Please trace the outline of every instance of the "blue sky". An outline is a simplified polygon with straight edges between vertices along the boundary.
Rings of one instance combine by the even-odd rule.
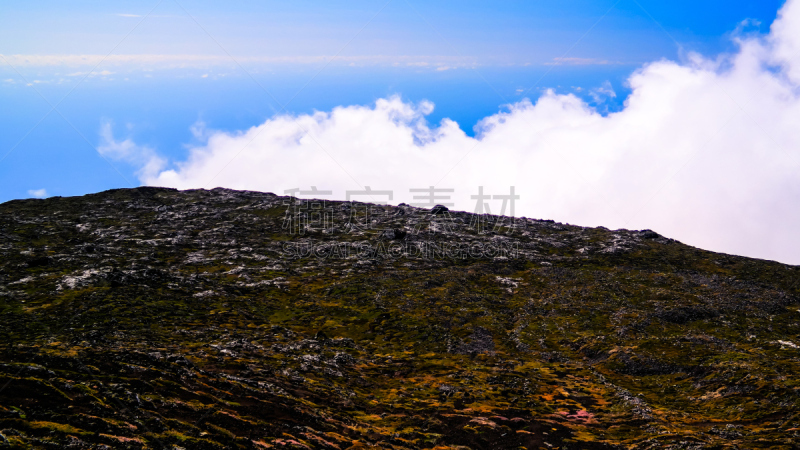
[[[469,133],[478,120],[499,110],[502,104],[538,96],[545,87],[581,95],[608,81],[619,95],[601,108],[618,110],[626,95],[625,79],[641,64],[662,58],[679,59],[687,50],[711,54],[730,50],[729,34],[747,17],[760,20],[762,33],[775,16],[781,1],[714,1],[575,1],[442,2],[396,1],[269,2],[253,1],[229,3],[184,0],[156,2],[109,1],[41,2],[5,1],[0,8],[0,54],[46,56],[56,61],[45,64],[16,63],[24,58],[0,60],[0,128],[0,180],[0,201],[30,196],[27,191],[45,189],[49,195],[75,195],[137,183],[133,167],[104,161],[95,151],[101,122],[112,121],[117,130],[157,149],[166,156],[180,158],[193,138],[188,128],[200,119],[213,129],[234,130],[257,125],[291,99],[285,110],[295,113],[328,110],[337,105],[364,104],[396,93],[411,101],[430,100],[437,106],[429,121],[450,117]],[[176,57],[178,67],[147,61],[103,62],[85,79],[93,64],[58,63],[58,55],[110,55],[164,55]],[[187,64],[182,55],[213,59]],[[260,63],[257,58],[284,58],[282,62]],[[35,126],[51,108],[42,96],[58,108]],[[337,53],[341,61],[325,62]],[[321,59],[296,62],[304,57]],[[437,71],[442,65],[456,68]],[[562,65],[551,65],[564,57]]]

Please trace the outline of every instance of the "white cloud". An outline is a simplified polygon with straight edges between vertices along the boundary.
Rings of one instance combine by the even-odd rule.
[[[410,104],[397,97],[378,100],[374,106],[348,106],[309,115],[275,117],[240,133],[204,130],[205,144],[191,148],[189,157],[170,170],[154,170],[163,162],[147,149],[140,178],[145,184],[190,188],[219,186],[277,192],[293,187],[331,189],[342,200],[345,190],[365,186],[396,191],[393,202],[413,202],[408,189],[435,185],[456,190],[453,198],[457,209],[473,210],[471,197],[481,185],[491,194],[507,193],[512,184],[521,196],[516,214],[581,224],[637,229],[650,228],[698,247],[800,264],[800,93],[800,0],[789,0],[767,37],[738,37],[739,51],[712,59],[693,54],[683,63],[662,60],[644,66],[629,77],[632,92],[622,111],[603,115],[575,96],[546,92],[535,104],[525,99],[479,122],[477,139],[467,136],[448,118],[433,128],[424,120],[434,107],[431,103]],[[603,86],[594,92],[612,96]]]
[[[210,135],[205,122],[199,118],[190,128],[190,130],[194,138],[199,141],[203,141],[207,140],[209,135]]]
[[[130,18],[138,18],[142,17],[141,15],[124,13],[119,13],[115,16]]]
[[[35,190],[29,190],[28,193],[31,197],[38,198],[43,198],[48,197],[48,193],[47,193],[46,189],[39,189]]]
[[[781,65],[786,76],[795,83],[800,83],[800,2],[793,0],[789,0],[779,12],[778,17],[772,25],[769,38],[769,42],[772,46],[770,56],[772,61]]]
[[[137,145],[130,138],[119,141],[114,138],[112,128],[112,123],[107,121],[101,125],[100,136],[102,141],[98,147],[99,153],[104,156],[133,165],[138,167],[137,176],[141,179],[148,179],[153,177],[163,170],[166,165],[166,160],[160,157],[156,154],[155,150],[150,147]]]
[[[100,71],[84,72],[79,71],[66,74],[66,76],[71,77],[81,77],[87,75],[91,77],[102,76],[106,76],[114,74],[114,72],[107,70]]]
[[[610,98],[616,98],[617,95],[609,81],[605,81],[601,86],[590,90],[589,93],[591,97],[596,101],[594,102],[600,103]],[[580,88],[577,89],[580,90]]]

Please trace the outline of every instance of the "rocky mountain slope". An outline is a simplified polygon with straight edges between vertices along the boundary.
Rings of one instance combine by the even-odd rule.
[[[309,449],[414,449],[797,448],[800,432],[800,268],[700,250],[649,232],[585,228],[541,220],[503,218],[448,211],[339,202],[299,202],[272,194],[219,189],[182,191],[139,187],[72,198],[14,201],[0,205],[0,448]]]

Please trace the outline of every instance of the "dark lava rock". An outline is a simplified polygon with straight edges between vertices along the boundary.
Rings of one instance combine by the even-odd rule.
[[[799,417],[800,267],[713,253],[681,244],[652,232],[582,227],[545,220],[477,215],[436,206],[432,209],[342,202],[306,203],[268,193],[222,189],[181,191],[146,186],[78,197],[12,201],[0,205],[0,448],[260,449],[277,448],[325,449],[686,448],[796,448]]]

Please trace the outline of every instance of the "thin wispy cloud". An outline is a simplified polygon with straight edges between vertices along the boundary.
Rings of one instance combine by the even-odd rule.
[[[483,65],[477,58],[465,56],[391,55],[352,55],[346,56],[324,55],[272,56],[236,56],[232,59],[226,55],[180,54],[115,54],[111,55],[91,54],[17,54],[15,55],[1,55],[13,66],[22,67],[66,66],[70,67],[95,65],[101,62],[111,65],[135,65],[164,67],[205,67],[217,65],[244,64],[297,64],[304,65],[325,63],[355,65],[384,65],[429,68],[433,70],[445,70],[457,68],[473,68]],[[597,58],[558,57],[541,64],[547,66],[579,66],[602,65],[619,65],[627,63]],[[503,63],[507,67],[528,67],[535,64],[529,62],[519,63]]]
[[[555,57],[552,61],[544,63],[544,65],[551,66],[573,65],[574,66],[597,65],[602,65],[623,64],[620,62],[613,62],[606,59],[589,58],[569,57]]]
[[[325,55],[277,56],[236,56],[232,59],[229,55],[175,54],[115,54],[109,55],[91,54],[18,55],[0,55],[14,67],[55,67],[59,66],[70,67],[94,66],[102,62],[104,65],[126,67],[130,69],[189,68],[205,68],[213,66],[235,66],[239,64],[258,65],[318,65],[328,63],[335,65],[356,65],[401,66],[436,69],[444,67],[449,69],[474,67],[478,64],[474,58],[464,57],[413,55],[355,55],[347,56]]]
[[[30,190],[28,191],[28,195],[34,198],[44,198],[48,197],[48,193],[46,189],[37,189],[35,190]]]
[[[137,176],[141,179],[146,179],[151,178],[163,170],[166,164],[166,160],[156,154],[155,150],[149,146],[139,145],[135,143],[129,138],[121,140],[115,138],[113,131],[113,123],[110,121],[104,121],[101,126],[100,133],[101,140],[98,150],[101,155],[117,161],[121,161],[138,167]]]
[[[65,75],[68,77],[76,77],[85,76],[87,75],[91,77],[92,76],[107,76],[116,73],[108,70],[100,70],[102,71],[82,72],[75,72],[67,74]]]

